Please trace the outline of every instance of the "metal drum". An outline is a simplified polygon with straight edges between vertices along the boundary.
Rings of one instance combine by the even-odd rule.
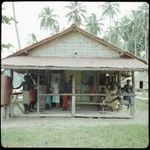
[[[5,105],[9,105],[10,103],[11,96],[12,92],[12,85],[11,78],[10,77],[5,75],[1,75],[1,106]]]

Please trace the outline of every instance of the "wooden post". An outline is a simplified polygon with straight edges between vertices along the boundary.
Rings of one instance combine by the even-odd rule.
[[[118,92],[121,97],[121,73],[119,70],[118,75],[118,83],[120,86],[118,86]],[[122,109],[122,103],[120,106],[120,109]],[[120,102],[121,104],[121,101]]]
[[[99,89],[95,92],[100,92],[100,88],[99,90],[100,85],[100,81],[99,76],[100,76],[99,71],[98,69],[97,74],[97,89]],[[99,98],[99,97],[98,95],[97,98],[97,102]]]
[[[37,114],[39,114],[39,71],[37,72],[38,74],[37,87]]]
[[[71,108],[72,112],[70,113],[72,113],[72,117],[76,116],[75,115],[75,95],[72,95],[72,110]],[[75,73],[73,73],[72,82],[72,94],[75,94]]]
[[[131,103],[132,104],[130,108],[130,116],[131,114],[134,118],[134,96],[132,96]],[[135,94],[135,82],[134,71],[130,72],[132,73],[132,86],[133,94]]]
[[[10,115],[13,116],[14,116],[14,109],[13,98],[13,94],[11,94],[10,107]],[[13,73],[14,73],[13,69],[10,70],[10,74],[12,81],[12,93],[13,91],[13,81],[14,77],[13,79],[14,75]]]

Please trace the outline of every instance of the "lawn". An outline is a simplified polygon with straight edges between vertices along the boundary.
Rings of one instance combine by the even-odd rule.
[[[143,148],[147,147],[149,143],[148,127],[148,123],[149,122],[145,121],[146,117],[144,114],[143,118],[134,117],[136,119],[124,119],[120,120],[110,119],[89,119],[83,118],[67,119],[63,118],[59,119],[49,118],[37,118],[35,121],[27,118],[26,120],[22,119],[18,119],[18,120],[11,123],[14,123],[18,126],[10,126],[7,128],[2,128],[1,133],[1,140],[2,146],[7,147],[69,147],[102,148]],[[148,111],[148,101],[138,100],[135,103],[136,112],[144,113]],[[136,123],[138,119],[139,123]]]
[[[48,127],[49,126],[43,127],[38,127],[34,129],[28,128],[23,129],[21,128],[15,128],[3,129],[2,132],[2,145],[5,147],[48,147],[53,147],[57,146],[64,147],[78,147],[99,148],[115,148],[119,147],[126,148],[132,148],[147,147],[148,143],[148,127],[145,125],[138,125],[134,124],[126,125],[115,125],[111,124],[113,125],[108,125],[88,127],[82,127],[84,126],[74,128],[68,127],[70,128],[65,128],[61,129]]]

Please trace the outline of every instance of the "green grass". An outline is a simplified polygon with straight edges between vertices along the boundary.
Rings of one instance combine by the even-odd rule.
[[[112,123],[113,124],[107,125],[101,125],[85,126],[87,125],[71,128],[72,127],[66,128],[65,126],[61,128],[51,127],[47,124],[43,126],[44,125],[38,125],[37,127],[31,126],[30,128],[16,127],[6,128],[2,128],[1,133],[1,140],[2,146],[7,147],[53,147],[57,146],[64,147],[76,147],[99,148],[142,148],[147,147],[149,143],[148,139],[148,125],[146,124],[120,124],[116,125]],[[135,98],[135,109],[138,111],[148,111],[148,102],[146,101],[140,100],[136,100]],[[19,127],[20,125],[21,127],[21,121],[20,123]]]
[[[63,129],[48,127],[49,126],[43,127],[38,127],[34,129],[27,128],[23,129],[24,128],[14,128],[4,129],[0,132],[2,132],[2,145],[5,147],[44,147],[48,146],[51,147],[55,146],[66,147],[79,147],[100,148],[118,148],[116,147],[128,148],[133,147],[131,148],[146,147],[148,146],[148,126],[144,125],[141,125],[131,124],[129,125],[103,125],[88,127],[82,127],[84,126],[73,128],[61,128]]]
[[[145,100],[135,99],[135,109],[139,111],[148,111],[148,101]]]

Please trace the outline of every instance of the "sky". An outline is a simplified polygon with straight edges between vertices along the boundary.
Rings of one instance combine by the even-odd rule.
[[[49,2],[42,2],[36,1],[38,2],[33,1],[35,2],[14,2],[16,15],[16,19],[18,23],[18,28],[20,39],[21,44],[21,48],[23,48],[27,46],[27,42],[29,41],[29,34],[34,33],[37,37],[38,41],[50,36],[50,32],[40,29],[40,20],[38,17],[41,11],[44,7],[49,7],[54,9],[54,13],[58,15],[57,21],[59,22],[60,26],[60,31],[69,27],[71,24],[68,23],[67,18],[65,18],[65,16],[68,11],[65,7],[65,6],[70,4],[70,2],[63,1],[55,2],[57,1]],[[8,56],[6,55],[12,54],[12,50],[14,52],[18,50],[19,50],[16,36],[15,27],[14,23],[11,23],[11,25],[3,25],[2,23],[1,33],[1,37],[2,43],[11,43],[14,47],[8,51],[7,50],[2,52],[2,58]],[[120,10],[120,11],[118,15],[118,19],[129,13],[133,10],[137,8],[138,6],[142,5],[142,2],[118,2]],[[91,13],[95,13],[99,19],[100,15],[101,17],[101,12],[100,5],[104,3],[105,2],[83,2],[83,5],[85,5],[87,10],[86,17],[90,16]],[[1,7],[6,9],[2,10],[2,15],[6,15],[10,17],[14,16],[13,15],[12,8],[12,2],[3,2]],[[108,19],[107,17],[104,23],[106,25],[103,27],[103,31],[105,31],[109,24]]]

